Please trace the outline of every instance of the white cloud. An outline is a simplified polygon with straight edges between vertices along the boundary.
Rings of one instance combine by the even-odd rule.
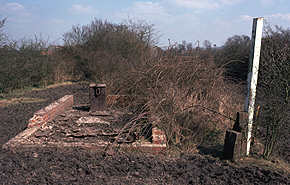
[[[289,0],[260,0],[258,1],[262,6],[267,7],[271,7],[275,8],[280,6],[278,5],[286,6],[287,6],[287,5],[289,2]]]
[[[206,0],[174,0],[177,5],[184,7],[196,9],[214,9],[219,7],[219,5],[218,1]]]
[[[0,15],[5,16],[3,17],[8,17],[8,22],[21,23],[26,22],[26,23],[31,21],[30,18],[31,18],[31,14],[22,4],[14,2],[10,2],[12,3],[7,3],[3,5],[0,6]]]
[[[290,21],[290,13],[284,13],[286,14],[279,13],[275,13],[277,14],[268,15],[270,16],[265,16],[266,18],[270,18],[271,20],[271,18],[283,20],[288,21]]]
[[[8,4],[4,5],[4,8],[8,11],[20,11],[25,9],[24,6],[18,3],[13,2],[11,3],[6,3]]]
[[[190,41],[194,43],[198,40],[206,40],[204,39],[214,40],[213,32],[210,26],[213,22],[209,21],[205,16],[201,15],[208,21],[208,24],[204,24],[203,20],[198,13],[201,10],[206,10],[219,8],[223,6],[229,6],[244,1],[242,0],[165,0],[153,1],[154,0],[145,2],[139,1],[134,3],[128,8],[117,14],[112,18],[115,20],[126,19],[132,17],[138,20],[145,20],[155,25],[156,31],[157,29],[161,37],[159,41],[160,41],[160,45],[168,45],[168,38],[170,38],[171,42],[185,40]],[[219,34],[224,34],[221,30]],[[227,28],[230,29],[230,26],[227,25]],[[214,25],[220,26],[220,24],[216,24]],[[219,40],[217,44],[221,44]],[[184,9],[189,8],[189,11]],[[215,34],[218,31],[214,31]],[[223,24],[223,29],[225,26]]]
[[[70,11],[73,13],[82,14],[93,14],[97,12],[92,6],[79,4],[73,4],[71,8],[70,7]]]
[[[28,13],[25,8],[24,6],[19,3],[11,2],[13,3],[7,3],[1,6],[0,7],[0,12],[3,12],[4,14],[11,15],[17,14],[18,15],[28,14]]]
[[[124,19],[128,18],[133,17],[140,20],[145,20],[153,22],[155,21],[160,22],[165,22],[169,20],[170,20],[171,16],[164,7],[162,7],[159,3],[149,2],[135,2],[132,6],[127,9],[123,11],[117,15],[115,16],[121,17]]]
[[[253,19],[254,17],[253,16],[245,15],[241,15],[240,18],[244,21],[248,21]]]
[[[220,0],[222,4],[230,5],[239,3],[243,0]]]
[[[290,21],[290,13],[275,13],[277,14],[266,15],[262,16],[267,20],[272,20],[274,19],[279,20]],[[243,15],[239,17],[242,19],[240,20],[247,21],[251,20],[256,17],[248,15]]]
[[[174,3],[179,6],[187,8],[196,9],[216,9],[223,6],[227,5],[231,5],[236,4],[242,1],[243,0],[170,0]]]

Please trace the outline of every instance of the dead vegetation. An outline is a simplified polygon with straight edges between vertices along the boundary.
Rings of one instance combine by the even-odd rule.
[[[235,111],[241,109],[241,105],[239,101],[234,100],[233,97],[238,97],[234,90],[234,85],[227,84],[224,80],[222,68],[217,68],[214,63],[210,63],[197,57],[199,56],[188,58],[186,61],[178,62],[179,57],[171,57],[166,56],[156,59],[154,58],[149,60],[139,68],[129,73],[126,77],[120,81],[122,89],[119,93],[124,94],[132,94],[134,97],[130,108],[135,109],[136,112],[148,113],[145,121],[165,130],[168,140],[168,144],[173,145],[179,145],[185,147],[189,147],[186,145],[200,145],[206,138],[218,134],[211,138],[212,142],[216,142],[220,141],[219,135],[232,125],[230,118],[234,117]]]
[[[131,103],[126,107],[129,111],[134,113],[138,119],[134,121],[134,129],[142,132],[153,125],[165,130],[169,145],[185,150],[204,144],[221,145],[223,141],[223,134],[226,129],[232,126],[237,112],[242,110],[244,95],[243,86],[236,81],[243,81],[247,71],[249,38],[245,36],[236,36],[229,38],[224,47],[218,48],[212,48],[209,42],[205,42],[205,47],[199,48],[194,48],[189,44],[184,43],[176,46],[170,46],[163,50],[155,46],[156,33],[152,25],[141,22],[131,22],[116,24],[100,20],[93,20],[90,24],[82,26],[75,26],[68,32],[64,34],[64,45],[56,48],[46,56],[43,52],[48,44],[37,38],[19,43],[8,42],[1,31],[0,50],[0,93],[5,94],[17,89],[46,86],[50,84],[69,81],[77,82],[84,81],[107,84],[109,94],[126,95]],[[289,48],[287,44],[281,51],[284,64],[287,68],[282,68],[285,74],[284,85],[288,83],[286,91],[289,86],[289,58],[283,54]],[[268,44],[272,37],[264,38],[264,43]],[[0,29],[4,26],[5,21],[0,22]],[[273,77],[279,82],[279,74]],[[266,121],[262,115],[260,121]],[[287,32],[282,32],[288,39]],[[284,38],[279,40],[284,44]],[[285,110],[282,105],[279,110]],[[280,96],[278,92],[275,97]]]

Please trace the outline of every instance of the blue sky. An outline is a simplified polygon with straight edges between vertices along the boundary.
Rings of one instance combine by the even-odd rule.
[[[236,34],[239,35],[243,34],[250,35],[251,31],[253,17],[265,17],[266,21],[272,25],[279,25],[285,28],[290,27],[290,0],[130,0],[31,0],[0,0],[0,19],[7,16],[7,22],[5,28],[5,32],[12,38],[17,40],[24,37],[29,38],[35,35],[39,35],[53,43],[61,43],[62,35],[66,32],[70,30],[73,25],[82,25],[89,24],[94,18],[106,20],[116,23],[124,22],[129,19],[136,20],[144,20],[150,24],[154,24],[157,31],[160,36],[159,43],[160,46],[168,45],[168,38],[173,42],[180,42],[183,40],[194,43],[198,40],[208,40],[217,45],[221,45],[230,37]]]

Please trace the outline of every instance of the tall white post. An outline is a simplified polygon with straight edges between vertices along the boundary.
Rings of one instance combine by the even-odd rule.
[[[260,17],[262,18],[254,18],[253,21],[251,45],[250,59],[249,63],[248,82],[247,95],[245,105],[245,112],[248,112],[248,123],[247,144],[247,148],[246,155],[249,155],[251,140],[252,127],[253,123],[255,99],[256,94],[256,90],[258,75],[259,64],[260,54],[262,36],[263,26],[263,20],[264,18]]]

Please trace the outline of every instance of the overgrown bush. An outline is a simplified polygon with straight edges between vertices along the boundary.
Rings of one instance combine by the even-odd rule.
[[[69,60],[74,67],[73,73],[80,79],[87,79],[95,81],[106,81],[106,79],[116,79],[120,74],[118,73],[126,73],[128,66],[133,66],[137,67],[142,61],[144,61],[150,52],[153,44],[154,44],[153,30],[153,26],[145,23],[135,23],[131,21],[127,23],[115,24],[100,20],[95,19],[89,25],[81,26],[74,26],[71,31],[64,34],[64,45],[62,52],[65,60]]]
[[[226,42],[222,48],[218,49],[215,55],[215,63],[219,66],[224,66],[226,70],[226,76],[231,79],[235,81],[246,81],[247,77],[249,60],[250,46],[251,42],[249,37],[245,35],[235,35],[235,36],[228,38]]]
[[[9,40],[2,29],[5,23],[5,19],[0,22],[0,93],[7,93],[12,91],[16,89],[20,89],[28,87],[36,87],[44,85],[48,83],[52,83],[51,76],[53,64],[47,56],[43,56],[41,53],[42,50],[47,47],[45,41],[36,37],[33,39],[24,39],[20,41],[13,41]]]
[[[95,19],[91,24],[83,26],[74,26],[71,31],[64,34],[64,46],[57,49],[50,55],[41,54],[47,46],[39,39],[26,41],[21,44],[16,43],[10,47],[0,48],[5,51],[1,58],[0,69],[1,91],[6,92],[16,88],[22,88],[28,86],[38,86],[47,83],[69,80],[85,80],[106,83],[108,87],[109,93],[131,95],[131,101],[128,109],[143,118],[138,120],[142,128],[152,124],[165,130],[169,144],[186,146],[199,145],[207,138],[211,139],[212,144],[223,140],[222,134],[226,128],[233,126],[230,118],[234,117],[236,112],[241,110],[242,101],[237,86],[225,82],[224,70],[223,65],[218,65],[213,61],[216,50],[210,47],[196,49],[188,46],[188,50],[185,54],[175,48],[169,48],[165,52],[160,49],[156,55],[155,38],[153,26],[140,22],[131,22],[119,24],[115,24]],[[232,46],[229,41],[226,49],[230,50],[238,40],[237,38]],[[234,55],[225,59],[225,61],[236,59]],[[241,49],[237,48],[235,50],[238,56]],[[246,38],[242,38],[241,43],[246,43]],[[232,66],[229,70],[236,69]]]
[[[189,146],[202,144],[207,137],[212,133],[223,133],[228,128],[232,126],[232,122],[229,118],[234,117],[236,111],[241,109],[240,97],[235,92],[235,87],[225,83],[223,73],[223,68],[219,68],[212,62],[201,59],[198,55],[187,58],[181,61],[179,57],[170,55],[157,58],[152,58],[143,63],[140,68],[132,70],[125,76],[119,78],[121,89],[119,93],[134,95],[131,103],[132,109],[137,113],[147,113],[147,122],[161,128],[165,131],[170,145],[179,145],[185,148]],[[210,143],[222,143],[223,138],[223,134],[217,134]],[[226,118],[220,115],[226,115]]]
[[[285,152],[289,151],[289,147],[284,147],[290,145],[287,137],[289,137],[289,111],[289,104],[290,66],[290,33],[289,29],[284,29],[277,26],[273,28],[270,26],[266,26],[262,40],[262,45],[260,59],[260,65],[258,83],[257,104],[261,106],[260,118],[259,119],[260,135],[265,142],[264,157],[268,159],[275,153],[285,156]],[[226,76],[236,81],[246,82],[248,70],[250,46],[250,40],[248,36],[242,36],[234,36],[228,39],[224,46],[217,50],[215,56],[215,63],[219,66],[225,66]]]
[[[197,50],[192,48],[186,54],[185,58],[176,47],[170,47],[165,51],[159,51],[161,54],[154,53],[154,30],[152,26],[142,23],[113,24],[105,21],[95,20],[91,24],[84,26],[74,26],[72,30],[64,35],[65,44],[61,51],[62,60],[74,67],[72,72],[77,79],[83,79],[106,83],[109,88],[109,93],[130,95],[131,99],[129,109],[142,118],[139,125],[144,128],[152,124],[165,130],[170,145],[180,145],[181,143],[185,146],[201,144],[206,137],[209,138],[210,133],[222,133],[227,128],[232,126],[232,122],[227,118],[234,117],[236,111],[241,108],[241,102],[237,101],[240,97],[235,91],[235,87],[224,82],[224,72],[223,68],[219,68],[214,64],[211,49],[198,48]],[[223,139],[222,135],[215,135],[216,139]],[[227,119],[216,113],[226,115]],[[218,141],[212,141],[214,144]]]
[[[290,133],[289,120],[290,122],[290,107],[289,103],[290,97],[290,31],[276,26],[274,29],[269,26],[265,30],[264,36],[262,43],[261,57],[259,78],[258,83],[258,103],[261,104],[262,110],[261,114],[262,118],[262,124],[265,129],[265,149],[263,154],[266,159],[270,158],[275,150],[281,152],[287,150],[287,146],[282,145],[290,145],[289,141],[287,141]]]

